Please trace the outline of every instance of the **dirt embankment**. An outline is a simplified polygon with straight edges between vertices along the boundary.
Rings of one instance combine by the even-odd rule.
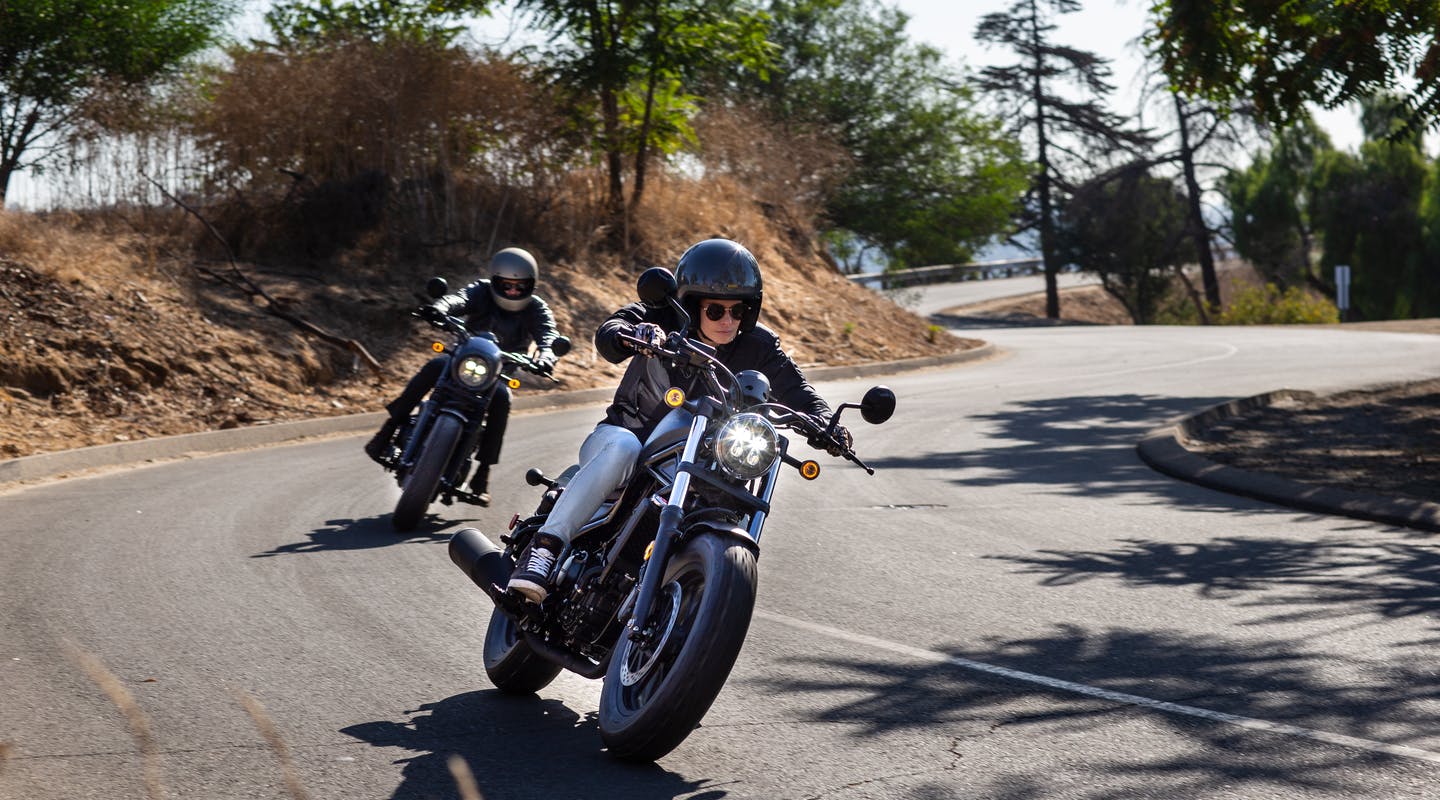
[[[269,304],[214,278],[230,265],[200,267],[189,259],[163,256],[143,238],[69,230],[26,215],[0,212],[0,459],[141,438],[379,410],[431,354],[431,330],[408,315],[430,270],[359,271],[336,279],[314,271],[240,266],[288,311],[339,337],[359,341],[384,367],[377,375],[347,351],[326,343],[267,312]],[[852,285],[815,254],[767,237],[750,244],[765,268],[764,317],[801,366],[851,364],[941,354],[979,344],[950,336],[871,291]],[[539,291],[551,304],[561,329],[577,346],[558,368],[559,387],[528,383],[520,391],[550,391],[614,385],[620,370],[598,358],[590,342],[594,327],[613,309],[633,299],[634,281],[644,265],[594,262],[544,264]],[[475,277],[476,266],[436,270],[456,287]]]

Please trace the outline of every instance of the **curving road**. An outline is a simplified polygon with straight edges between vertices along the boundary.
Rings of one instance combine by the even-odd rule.
[[[1440,790],[1440,624],[1440,559],[1431,541],[1406,530],[1290,511],[1172,481],[1144,467],[1133,450],[1140,435],[1174,417],[1223,400],[1283,387],[1323,390],[1440,374],[1435,337],[1331,329],[1052,328],[964,331],[1002,346],[1005,356],[972,365],[889,378],[902,403],[892,423],[855,432],[875,477],[836,462],[815,482],[782,485],[764,543],[759,611],[730,682],[699,730],[678,750],[652,767],[620,766],[603,755],[594,722],[599,685],[566,674],[537,698],[505,698],[489,688],[478,661],[488,603],[446,559],[445,535],[464,524],[494,532],[537,497],[520,479],[525,465],[561,468],[598,415],[596,407],[514,419],[492,509],[448,508],[426,533],[399,539],[387,530],[396,490],[349,437],[170,463],[0,493],[0,740],[13,746],[0,771],[0,798],[145,797],[146,768],[126,717],[79,665],[83,652],[105,664],[148,721],[166,797],[286,798],[282,763],[242,704],[240,692],[259,700],[289,752],[298,781],[312,798],[457,797],[446,758],[463,755],[487,800],[582,798],[1431,798]],[[821,384],[831,400],[859,399],[864,383]]]

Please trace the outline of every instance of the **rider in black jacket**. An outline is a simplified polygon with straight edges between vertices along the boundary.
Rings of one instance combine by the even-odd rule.
[[[631,359],[606,415],[580,447],[580,468],[567,485],[506,586],[536,603],[548,594],[549,575],[572,535],[597,511],[606,496],[629,479],[643,443],[660,429],[689,424],[685,412],[668,408],[661,399],[669,387],[693,388],[680,372],[672,374],[656,358],[631,358],[636,352],[617,340],[619,333],[655,342],[665,331],[677,330],[680,320],[672,308],[630,304],[618,310],[599,326],[594,339],[599,354],[613,363]],[[692,319],[687,336],[715,348],[719,359],[733,372],[758,369],[770,380],[771,393],[787,406],[820,418],[822,427],[831,410],[781,348],[777,334],[758,324],[763,285],[757,260],[746,248],[730,240],[712,239],[695,244],[683,254],[676,266],[677,297]],[[848,445],[851,435],[841,426],[835,437]]]
[[[539,270],[531,253],[519,248],[506,248],[494,254],[489,265],[489,279],[478,279],[458,292],[441,298],[431,305],[441,314],[464,317],[471,333],[490,332],[504,351],[525,352],[533,341],[539,349],[534,359],[542,368],[553,369],[555,357],[549,348],[559,334],[548,303],[533,293]],[[375,436],[366,444],[365,451],[373,460],[382,461],[391,447],[395,432],[437,382],[449,357],[441,356],[428,362],[412,377],[399,397],[386,406],[389,416]],[[476,448],[476,471],[470,482],[470,491],[478,496],[481,505],[489,504],[488,485],[489,468],[498,461],[511,406],[510,390],[502,384],[496,391],[486,412],[485,430]]]

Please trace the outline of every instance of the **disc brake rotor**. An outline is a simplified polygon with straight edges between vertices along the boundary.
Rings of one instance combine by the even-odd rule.
[[[659,660],[675,628],[681,607],[682,589],[677,581],[671,581],[662,588],[662,598],[669,603],[664,626],[653,646],[642,650],[644,646],[627,637],[624,643],[625,650],[622,654],[621,672],[620,676],[622,685],[629,687],[643,680]],[[633,656],[640,656],[641,663],[637,666],[632,667]]]

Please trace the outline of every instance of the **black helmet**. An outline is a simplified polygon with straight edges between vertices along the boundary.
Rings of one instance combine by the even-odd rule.
[[[718,238],[703,241],[693,245],[679,258],[674,274],[677,284],[677,298],[691,318],[694,324],[699,325],[699,302],[701,298],[736,299],[745,301],[746,310],[739,329],[742,333],[753,328],[757,322],[763,296],[763,283],[757,259],[744,247],[733,241]]]
[[[496,252],[489,263],[491,293],[494,300],[502,308],[509,311],[521,311],[528,305],[533,294],[538,274],[538,268],[535,258],[527,251],[520,248],[507,248]],[[521,292],[517,295],[508,295],[498,290],[498,281],[517,281],[521,283]]]

